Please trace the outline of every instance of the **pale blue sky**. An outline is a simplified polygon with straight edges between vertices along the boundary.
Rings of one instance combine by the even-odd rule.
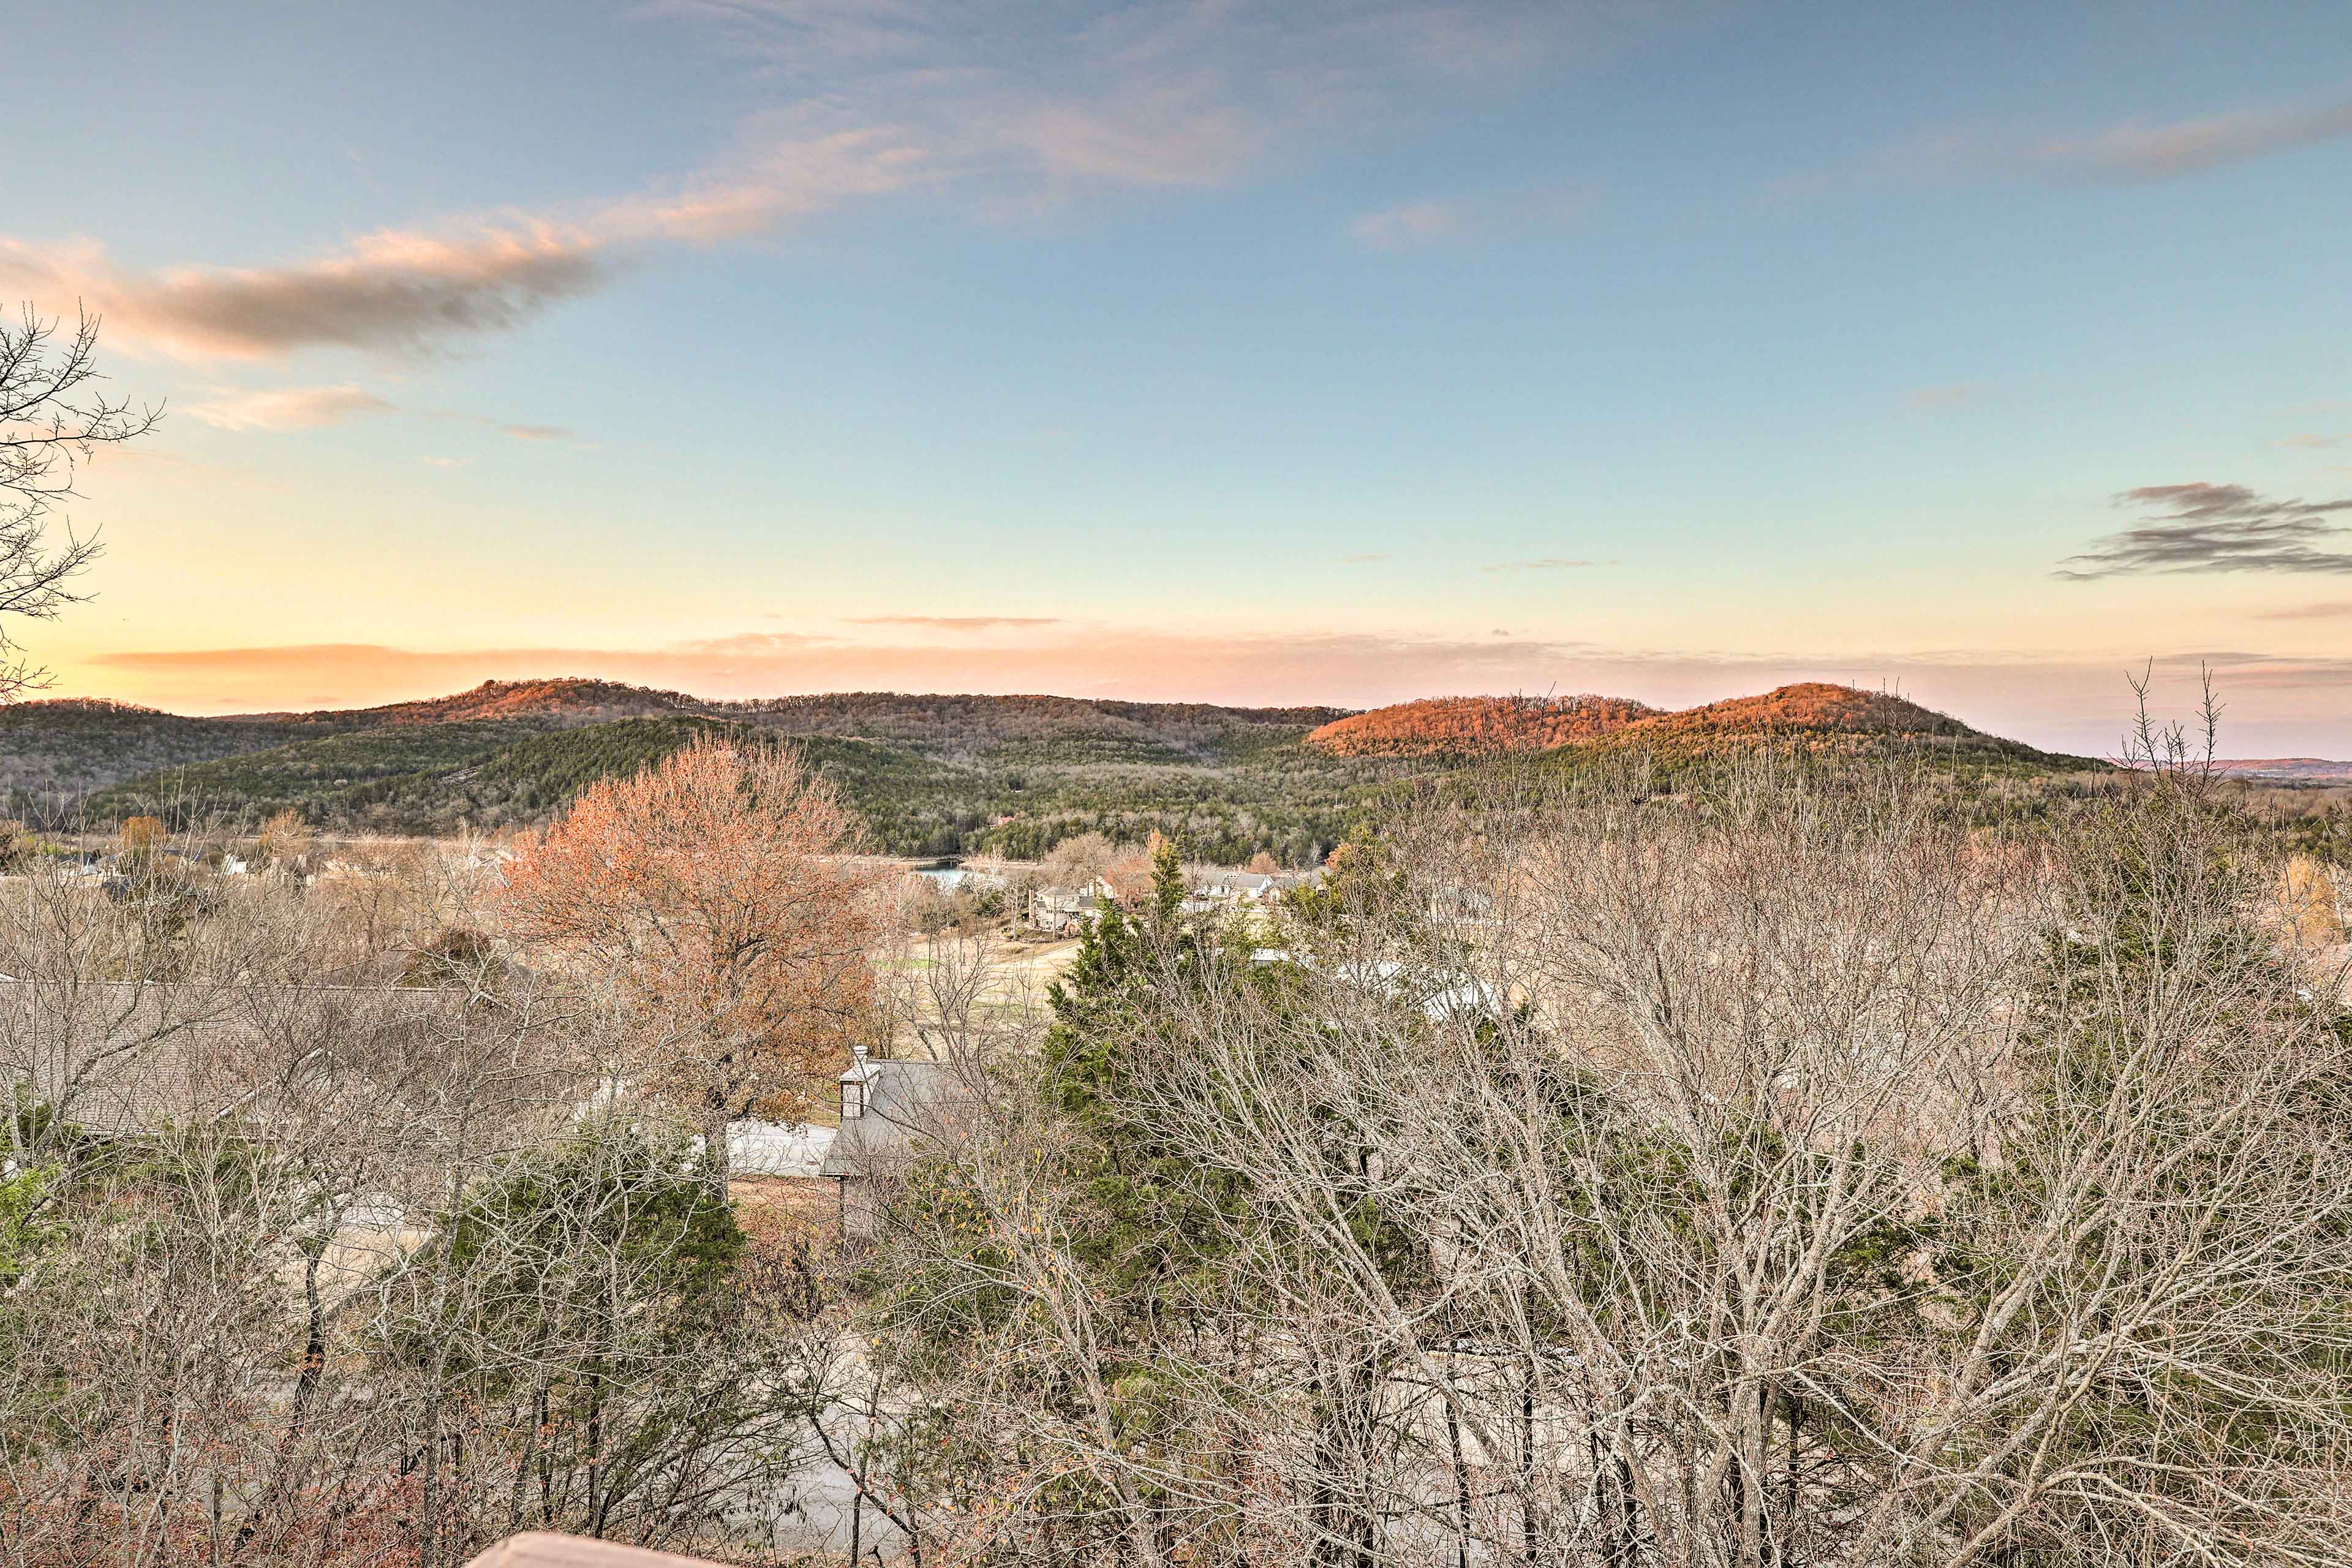
[[[1684,702],[1811,675],[1889,682],[1988,726],[2083,748],[2115,735],[2128,664],[2220,668],[2237,752],[2352,751],[2352,556],[2326,504],[2352,493],[2343,212],[2352,209],[2352,12],[2342,5],[1279,5],[960,6],[919,0],[646,5],[82,5],[12,22],[11,164],[0,222],[0,286],[44,310],[101,309],[118,386],[174,410],[143,453],[100,466],[77,516],[107,531],[98,601],[38,637],[68,688],[207,710],[412,696],[496,674],[607,673],[724,695],[862,686],[1363,703],[1434,691],[1599,689]]]

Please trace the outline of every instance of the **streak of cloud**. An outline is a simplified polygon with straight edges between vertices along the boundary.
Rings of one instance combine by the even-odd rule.
[[[1462,235],[1469,226],[1469,216],[1459,203],[1426,201],[1403,205],[1360,216],[1349,225],[1349,233],[1361,245],[1377,250],[1401,250],[1430,245]]]
[[[2352,553],[2320,547],[2343,531],[2330,517],[2352,511],[2352,499],[2319,502],[2267,498],[2242,485],[2193,482],[2137,488],[2116,496],[2116,505],[2148,508],[2140,525],[2100,538],[2090,551],[2064,559],[2054,575],[2078,581],[2125,575],[2263,572],[2352,574]]]
[[[1132,9],[1092,0],[1072,8],[988,18],[919,0],[880,7],[847,0],[665,0],[637,12],[708,29],[751,63],[745,87],[759,104],[740,121],[730,145],[696,174],[602,201],[546,211],[511,210],[376,232],[313,256],[252,265],[134,266],[117,261],[99,241],[0,237],[0,295],[84,300],[108,318],[111,342],[194,362],[275,360],[320,348],[417,357],[520,330],[557,306],[599,290],[658,246],[739,242],[863,199],[919,188],[983,216],[1020,215],[1061,205],[1086,186],[1222,185],[1380,118],[1403,95],[1492,84],[1567,54],[1596,55],[1655,23],[1610,0],[1428,8],[1408,0],[1380,0],[1306,20],[1286,5],[1202,0]]]
[[[884,616],[852,618],[851,625],[900,626],[961,633],[979,632],[1009,628],[1031,628],[1061,624],[1062,617],[1044,617],[992,616]]]
[[[1977,383],[1952,383],[1919,385],[1904,393],[1903,401],[1906,407],[1919,412],[1953,412],[1981,405],[1989,397],[1989,389]]]
[[[2131,121],[2096,129],[2035,135],[1975,128],[1948,132],[1890,147],[1850,167],[1793,174],[1765,184],[1761,195],[1770,202],[1803,202],[1847,189],[1925,183],[2032,180],[2068,183],[2137,184],[2186,176],[2352,136],[2352,97],[2316,102],[2259,105],[2199,117],[2165,121]]]
[[[1516,689],[1527,675],[1585,652],[1579,644],[1310,632],[1223,637],[1159,630],[1075,627],[1014,643],[866,645],[792,631],[750,632],[647,648],[517,647],[428,651],[365,644],[125,651],[98,656],[89,666],[102,675],[131,679],[152,701],[278,707],[284,691],[334,689],[352,703],[388,700],[499,679],[588,673],[729,697],[863,689],[939,689],[944,682],[969,690],[1230,700],[1247,690],[1345,693],[1366,688],[1419,695],[1433,689]]]
[[[360,416],[405,413],[413,417],[453,421],[491,428],[510,438],[530,442],[570,441],[575,434],[566,426],[511,422],[448,409],[404,410],[387,398],[352,384],[259,389],[214,388],[206,397],[183,405],[181,410],[200,422],[223,429],[242,432],[275,432],[334,426]]]
[[[246,391],[220,387],[204,399],[182,405],[181,411],[202,423],[231,431],[281,431],[336,425],[357,416],[395,412],[395,404],[352,384]]]
[[[0,289],[26,297],[84,300],[108,321],[113,342],[193,361],[278,359],[302,349],[331,347],[415,353],[456,340],[513,330],[557,302],[600,287],[614,262],[603,247],[583,236],[536,226],[440,237],[387,230],[315,259],[258,268],[176,268],[155,271],[118,266],[99,245],[84,242],[42,250],[19,240],[0,240]]]
[[[1626,6],[1616,0],[1492,0],[1481,5],[1433,6],[1408,0],[1372,0],[1340,7],[1303,7],[1265,0],[1181,0],[1141,6],[1094,0],[1062,6],[992,12],[919,0],[651,0],[637,15],[683,22],[754,66],[766,88],[796,112],[822,100],[835,126],[887,127],[931,153],[936,172],[967,184],[1024,185],[998,193],[1013,206],[1058,199],[1071,184],[1217,185],[1394,112],[1394,104],[1417,91],[1456,91],[1528,77],[1547,61],[1611,54],[1682,5]]]
[[[1349,233],[1359,245],[1375,251],[1406,251],[1508,233],[1557,226],[1586,216],[1598,198],[1598,186],[1584,182],[1556,182],[1517,189],[1412,202],[1362,215],[1349,223]]]
[[[722,168],[674,189],[642,193],[562,214],[456,217],[436,227],[380,230],[319,256],[262,266],[179,266],[152,270],[119,264],[94,240],[39,246],[21,238],[0,238],[0,291],[33,298],[80,300],[107,319],[110,342],[192,362],[277,360],[322,347],[415,357],[521,328],[557,305],[602,289],[656,242],[705,245],[763,233],[790,219],[903,184],[920,154],[881,132],[856,131],[797,136],[777,130]]]
[[[2352,601],[2324,601],[2287,606],[2254,613],[2254,619],[2288,621],[2313,619],[2333,619],[2352,616]]]
[[[2326,103],[2260,107],[2155,125],[2136,122],[2116,126],[2087,137],[2054,138],[2032,144],[2027,151],[2033,162],[2095,178],[2125,182],[2173,177],[2352,135],[2352,97]]]
[[[1598,567],[1608,563],[1598,560],[1561,558],[1541,558],[1527,560],[1496,563],[1482,565],[1480,571],[1486,573],[1567,570]]]

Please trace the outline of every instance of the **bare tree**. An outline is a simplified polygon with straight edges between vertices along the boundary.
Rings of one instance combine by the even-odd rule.
[[[1040,878],[1045,887],[1061,891],[1082,889],[1108,870],[1113,864],[1133,853],[1131,847],[1114,844],[1100,832],[1091,831],[1061,840],[1046,855],[1040,868]]]
[[[2271,857],[2192,769],[2150,773],[2023,838],[1976,831],[1926,782],[1895,771],[1834,777],[1770,760],[1663,799],[1631,784],[1430,805],[1360,856],[1270,949],[1150,934],[1066,1022],[1083,1035],[1027,1091],[1003,1094],[964,1147],[899,1205],[887,1323],[942,1364],[940,1394],[1013,1457],[984,1481],[1023,1505],[994,1514],[991,1539],[1051,1560],[1557,1563],[1608,1568],[2063,1563],[2344,1563],[2349,1496],[2342,1295],[2352,1283],[2352,1144],[2332,1112],[2352,1065],[2331,978],[2301,967]]]
[[[101,447],[127,442],[149,432],[162,416],[160,406],[135,409],[127,402],[109,399],[99,391],[95,361],[100,319],[81,312],[71,331],[60,336],[58,319],[42,319],[27,304],[16,325],[0,322],[0,702],[46,683],[47,673],[30,663],[8,631],[10,616],[47,620],[86,597],[70,585],[100,552],[97,538],[67,531],[60,543],[47,538],[47,525],[61,504],[77,495],[78,464]]]
[[[723,1193],[727,1177],[727,1122],[769,1104],[793,1110],[806,1101],[822,1065],[838,1058],[874,1025],[871,950],[883,932],[885,874],[847,856],[857,825],[834,787],[780,748],[744,750],[701,739],[633,779],[592,785],[552,828],[522,840],[497,906],[509,931],[606,984],[637,1010],[648,1037],[639,1061],[664,1093],[702,1129],[710,1179]]]
[[[752,1542],[791,1506],[794,1474],[814,1451],[800,1395],[816,1309],[796,1241],[740,1227],[693,1163],[693,1132],[654,1102],[614,1093],[604,1071],[642,1022],[615,997],[530,970],[489,941],[435,942],[423,966],[403,951],[458,929],[478,890],[411,855],[316,889],[282,878],[224,878],[216,896],[176,908],[47,873],[8,880],[0,921],[0,1067],[7,1077],[8,1163],[0,1173],[0,1562],[10,1565],[457,1563],[518,1528],[551,1528],[651,1543]]]

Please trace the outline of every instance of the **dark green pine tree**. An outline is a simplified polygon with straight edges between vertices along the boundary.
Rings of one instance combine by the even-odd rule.
[[[1158,1324],[1175,1302],[1213,1283],[1222,1218],[1234,1218],[1246,1195],[1230,1174],[1203,1173],[1130,1109],[1145,1079],[1181,1041],[1168,1025],[1165,987],[1214,983],[1228,957],[1209,931],[1183,917],[1184,882],[1174,842],[1156,838],[1151,850],[1151,890],[1141,909],[1131,912],[1105,900],[1068,972],[1049,992],[1054,1018],[1043,1047],[1048,1087],[1078,1136],[1064,1154],[1065,1174],[1084,1185],[1099,1221],[1085,1242],[1087,1259],[1138,1322]]]

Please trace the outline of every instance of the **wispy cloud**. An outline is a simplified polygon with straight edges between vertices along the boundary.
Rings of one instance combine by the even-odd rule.
[[[885,616],[851,618],[851,625],[901,626],[961,633],[978,632],[1011,628],[1032,628],[1061,624],[1061,617],[1044,617],[990,616]]]
[[[387,399],[351,384],[262,390],[215,389],[210,396],[182,405],[182,411],[205,424],[234,431],[280,431],[340,424],[355,416],[393,413],[396,406]]]
[[[647,191],[557,213],[458,216],[435,226],[377,231],[313,257],[260,266],[183,265],[152,270],[119,264],[93,239],[39,246],[20,237],[0,237],[0,292],[40,299],[82,300],[107,318],[110,342],[194,362],[275,360],[322,347],[415,357],[519,329],[556,305],[603,289],[656,243],[707,244],[754,235],[858,195],[896,189],[911,178],[921,154],[882,130],[794,132],[777,125],[714,170],[671,188]]]
[[[1541,558],[1527,560],[1497,563],[1482,565],[1480,571],[1487,573],[1566,570],[1598,567],[1609,563],[1599,560],[1561,558]]]
[[[116,265],[90,241],[42,249],[20,240],[0,240],[0,289],[29,298],[83,300],[107,317],[113,342],[194,361],[276,359],[299,350],[326,346],[409,353],[519,326],[557,301],[584,293],[603,283],[615,259],[593,239],[541,226],[447,237],[386,231],[316,259],[259,268],[176,268],[154,272]]]
[[[1424,201],[1399,205],[1357,217],[1349,226],[1349,233],[1359,243],[1374,249],[1399,250],[1433,244],[1463,234],[1470,225],[1469,214],[1459,202]]]
[[[2279,445],[2291,449],[2326,449],[2336,447],[2352,438],[2319,433],[2305,432],[2290,435],[2281,439]]]
[[[1345,565],[1366,564],[1387,561],[1390,557],[1385,552],[1363,552],[1337,558],[1337,563]]]
[[[744,240],[861,199],[919,189],[988,216],[1062,205],[1085,188],[1221,184],[1283,161],[1391,113],[1396,101],[1526,77],[1542,61],[1602,53],[1654,24],[1646,7],[1603,0],[1448,7],[1387,0],[1307,13],[1267,0],[1188,0],[1136,8],[1097,0],[1048,8],[982,10],[916,0],[656,0],[637,16],[701,27],[751,64],[739,86],[754,100],[728,145],[697,173],[605,200],[542,210],[505,210],[369,234],[309,257],[255,264],[126,265],[90,238],[47,243],[0,237],[0,296],[85,300],[108,317],[111,342],[199,362],[272,360],[319,348],[410,355],[444,352],[525,326],[556,306],[599,290],[655,247]]]
[[[337,425],[358,416],[403,414],[415,418],[450,421],[486,427],[515,439],[531,442],[570,441],[575,435],[566,426],[511,422],[449,409],[404,410],[389,399],[353,384],[257,389],[212,388],[208,395],[180,406],[183,412],[214,427],[240,432],[278,432]],[[454,463],[457,459],[428,458],[434,462]]]
[[[639,15],[683,20],[756,63],[767,91],[802,113],[821,101],[832,125],[886,126],[928,153],[934,175],[965,186],[988,186],[1012,205],[1066,196],[1070,184],[1185,185],[1223,184],[1369,121],[1393,118],[1397,103],[1412,95],[1459,91],[1529,76],[1547,62],[1608,54],[1681,5],[1628,6],[1614,0],[1432,5],[1418,0],[1368,0],[1342,6],[1301,6],[1276,0],[1174,0],[1145,5],[1087,0],[1049,7],[982,8],[919,0],[653,0]]]
[[[2261,105],[2179,121],[2133,121],[2087,130],[2036,134],[2009,129],[1973,127],[1948,131],[1889,147],[1844,168],[1794,174],[1769,183],[1763,189],[1768,199],[1801,202],[1848,188],[1925,183],[2021,180],[2131,184],[2184,176],[2352,135],[2352,97],[2318,102]]]
[[[491,679],[587,673],[727,697],[843,689],[1057,691],[1077,695],[1227,700],[1306,701],[1425,694],[1433,690],[1516,689],[1589,649],[1558,642],[1311,632],[1223,637],[1158,630],[1068,626],[1038,637],[1005,642],[866,644],[791,631],[751,632],[646,648],[517,647],[427,650],[365,644],[121,651],[89,660],[94,672],[130,679],[145,700],[218,710],[282,709],[292,693],[335,693],[333,702],[354,705],[425,695]]]
[[[2068,580],[2088,580],[2119,575],[2256,572],[2352,574],[2352,553],[2319,547],[2343,531],[2330,517],[2352,511],[2352,499],[2316,502],[2265,497],[2242,485],[2193,482],[2134,489],[2116,496],[2116,505],[2147,508],[2142,524],[2098,539],[2090,551],[2065,559],[2054,574]]]
[[[1990,397],[1990,389],[1979,383],[1949,383],[1920,385],[1908,390],[1904,394],[1903,402],[1906,407],[1922,412],[1952,412],[1982,405]]]
[[[2352,616],[2352,601],[2326,601],[2282,607],[2255,613],[2254,618],[2267,620],[2333,619]]]
[[[2352,97],[2324,103],[2258,107],[2166,123],[2129,122],[2085,136],[2048,138],[2027,145],[2026,155],[2034,163],[2096,178],[2134,181],[2171,177],[2352,135]]]
[[[1509,232],[1559,226],[1586,216],[1598,198],[1598,185],[1584,182],[1552,182],[1538,186],[1411,202],[1360,216],[1349,224],[1349,232],[1358,244],[1372,250],[1402,251]]]

